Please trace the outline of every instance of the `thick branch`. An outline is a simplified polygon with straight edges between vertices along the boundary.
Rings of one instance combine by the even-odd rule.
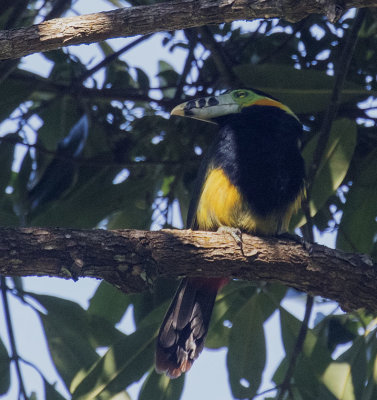
[[[147,231],[126,230],[118,231],[51,229],[38,228],[4,229],[0,230],[0,274],[11,276],[45,275],[66,278],[92,277],[100,279],[105,279],[126,292],[139,292],[152,286],[155,279],[161,277],[177,278],[183,276],[198,276],[207,277],[226,276],[247,280],[258,280],[279,282],[314,295],[319,295],[339,302],[346,311],[365,307],[371,311],[377,311],[377,267],[365,256],[333,250],[324,246],[314,245],[307,252],[300,243],[291,240],[243,235],[243,255],[238,246],[230,236],[211,232],[168,230],[151,232]]]
[[[48,20],[40,24],[25,28],[0,32],[0,59],[17,58],[29,54],[46,51],[69,45],[86,44],[117,37],[126,37],[163,31],[167,31],[240,20],[260,18],[283,18],[292,22],[296,22],[313,13],[326,15],[332,21],[336,21],[341,15],[343,11],[353,7],[368,7],[377,6],[377,0],[239,0],[174,0],[163,3],[120,9],[81,16]]]

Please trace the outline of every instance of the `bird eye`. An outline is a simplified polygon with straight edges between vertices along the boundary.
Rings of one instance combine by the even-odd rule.
[[[238,91],[235,93],[235,97],[239,98],[243,98],[247,96],[247,93],[244,91]]]

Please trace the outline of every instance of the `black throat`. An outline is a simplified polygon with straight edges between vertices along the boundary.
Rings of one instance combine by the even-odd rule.
[[[279,108],[268,106],[251,106],[243,109],[241,113],[224,116],[216,119],[220,126],[218,139],[213,149],[212,159],[215,167],[221,167],[234,185],[238,188],[248,202],[252,210],[263,217],[274,211],[282,210],[291,204],[299,194],[302,189],[305,172],[304,163],[299,150],[298,144],[302,134],[302,126],[295,118]]]

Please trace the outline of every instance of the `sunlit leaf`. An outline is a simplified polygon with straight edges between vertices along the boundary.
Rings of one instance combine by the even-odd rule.
[[[342,119],[334,122],[330,134],[329,139],[318,167],[316,175],[312,186],[309,190],[310,196],[310,210],[311,216],[314,216],[323,206],[328,198],[334,194],[346,176],[356,144],[357,131],[355,122],[347,119]],[[314,136],[312,140],[307,144],[303,151],[303,156],[305,160],[308,172],[310,170],[314,154],[318,141],[318,137]],[[293,221],[292,225],[302,225],[305,219],[300,213]]]
[[[179,400],[181,396],[183,388],[185,375],[181,375],[178,379],[171,379],[164,375],[157,374],[154,369],[149,373],[139,393],[138,400]]]
[[[95,363],[87,373],[83,372],[79,373],[74,380],[71,387],[71,391],[75,400],[104,399],[111,398],[112,395],[124,389],[132,383],[139,380],[142,376],[153,364],[153,351],[155,344],[155,339],[157,332],[158,324],[154,323],[137,330],[135,333],[125,337],[109,348],[103,357]]]
[[[339,357],[339,359],[331,363],[327,368],[322,376],[322,382],[331,393],[339,400],[356,400],[360,399],[364,390],[364,384],[366,376],[366,351],[364,337],[359,337],[348,350]]]

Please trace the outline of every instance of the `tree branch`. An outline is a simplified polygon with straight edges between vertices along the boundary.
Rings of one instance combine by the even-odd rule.
[[[92,277],[106,280],[126,292],[139,292],[150,288],[156,278],[178,278],[184,276],[216,277],[223,276],[247,280],[258,280],[279,282],[314,295],[319,295],[336,301],[347,311],[364,307],[373,312],[377,312],[377,267],[368,256],[346,253],[313,243],[308,251],[299,243],[289,239],[243,235],[243,255],[232,238],[220,233],[183,230],[164,230],[155,232],[131,230],[108,231],[102,230],[84,230],[32,228],[7,229],[3,227],[0,231],[0,274],[11,276],[45,275],[66,278]]]
[[[296,22],[313,13],[326,15],[331,22],[335,22],[341,16],[343,12],[353,7],[370,7],[377,6],[377,0],[263,0],[175,0],[151,5],[125,8],[81,16],[53,19],[44,22],[30,27],[6,31],[0,31],[0,59],[16,58],[37,52],[43,52],[69,45],[86,44],[117,37],[126,37],[163,31],[167,31],[240,20],[260,18],[283,18],[291,22]]]

